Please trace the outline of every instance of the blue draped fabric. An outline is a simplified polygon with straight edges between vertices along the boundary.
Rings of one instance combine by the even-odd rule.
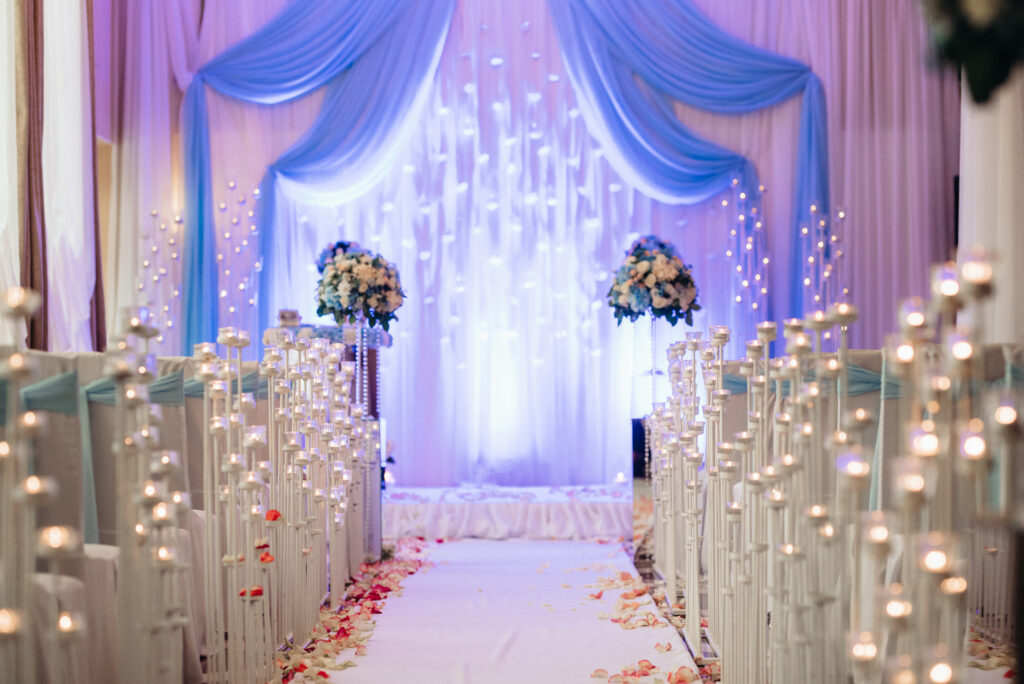
[[[688,130],[675,115],[669,98],[712,112],[737,115],[775,105],[802,93],[802,99],[791,233],[794,245],[788,315],[802,315],[802,267],[806,257],[800,229],[812,226],[811,204],[826,217],[829,212],[829,186],[826,108],[821,80],[804,64],[750,45],[713,25],[690,0],[551,0],[550,5],[562,48],[564,60],[589,130],[602,142],[617,170],[644,192],[665,202],[699,203],[729,186],[735,176],[748,197],[756,197],[759,182],[753,166],[741,155],[705,141]]]
[[[851,364],[848,369],[849,387],[849,395],[855,396],[884,390],[884,399],[894,399],[900,397],[900,383],[897,377],[886,374],[884,385],[882,374]],[[747,390],[747,382],[745,377],[731,374],[724,374],[724,389],[728,390],[733,394],[745,394]],[[789,394],[789,382],[785,380],[782,384],[782,394]],[[804,381],[809,382],[813,380],[812,376],[805,376]],[[774,382],[771,391],[775,391]]]
[[[62,374],[50,377],[32,385],[22,388],[20,393],[23,406],[26,410],[54,412],[70,416],[78,415],[78,406],[75,400],[78,381],[77,372],[71,371]]]
[[[221,53],[198,71],[184,98],[184,132],[186,227],[188,231],[183,268],[184,308],[183,342],[187,351],[195,343],[214,339],[218,327],[217,308],[208,301],[218,289],[210,170],[209,131],[205,91],[206,84],[227,96],[253,103],[272,104],[289,101],[329,84],[319,117],[311,130],[268,171],[269,184],[263,186],[262,229],[269,230],[274,218],[275,179],[280,175],[304,183],[336,175],[340,167],[351,172],[409,115],[409,108],[423,80],[433,73],[454,4],[453,0],[304,0],[288,4],[277,17],[251,36]],[[260,328],[267,327],[266,294],[273,273],[265,272],[260,279]],[[260,239],[260,260],[266,267],[274,247],[283,247],[268,233]]]
[[[205,383],[197,378],[191,378],[184,383],[184,394],[185,398],[203,398],[205,391]]]
[[[258,400],[265,400],[268,396],[268,390],[266,382],[261,382],[257,370],[242,376],[242,393],[253,393]],[[205,391],[205,385],[202,381],[195,378],[191,378],[183,384],[183,396],[187,398],[203,398]],[[238,392],[238,387],[237,380],[232,380],[231,385],[232,392]]]
[[[184,371],[180,369],[158,378],[149,385],[149,393],[150,401],[155,404],[181,407],[184,402]]]

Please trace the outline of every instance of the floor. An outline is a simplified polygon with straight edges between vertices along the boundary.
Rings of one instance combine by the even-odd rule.
[[[589,682],[602,669],[610,676],[645,668],[664,682],[681,667],[697,670],[677,633],[661,619],[623,547],[619,544],[575,541],[491,540],[470,539],[430,545],[427,557],[432,564],[404,580],[402,595],[389,598],[362,656],[342,655],[357,664],[355,668],[328,673],[332,682],[504,683]]]

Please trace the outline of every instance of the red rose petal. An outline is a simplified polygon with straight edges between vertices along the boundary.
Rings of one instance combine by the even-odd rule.
[[[277,509],[271,509],[266,512],[265,517],[267,521],[276,521],[282,519],[282,515]]]

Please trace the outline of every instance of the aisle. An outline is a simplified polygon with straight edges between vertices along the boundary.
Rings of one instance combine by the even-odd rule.
[[[590,676],[599,667],[613,675],[645,658],[660,669],[660,673],[640,681],[668,680],[668,673],[684,666],[696,669],[679,636],[658,617],[659,627],[641,626],[628,629],[610,620],[621,601],[629,604],[630,623],[642,625],[648,612],[657,613],[648,594],[632,597],[631,588],[642,586],[627,555],[618,545],[589,542],[516,540],[498,541],[469,539],[431,546],[429,559],[433,564],[405,580],[403,594],[388,600],[364,656],[341,655],[356,662],[358,667],[330,673],[330,681],[361,683],[545,683],[598,682]],[[659,644],[671,646],[664,654],[655,647]],[[624,571],[631,576],[628,583],[621,575]]]

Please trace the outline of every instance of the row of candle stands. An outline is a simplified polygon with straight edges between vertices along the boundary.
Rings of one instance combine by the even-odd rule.
[[[712,326],[707,342],[696,332],[668,349],[671,395],[648,416],[654,507],[654,559],[670,603],[686,602],[685,637],[697,659],[715,662],[722,681],[749,684],[794,681],[930,683],[965,681],[968,628],[992,642],[1013,643],[1017,528],[1021,523],[1019,460],[1021,452],[1020,390],[1009,383],[986,384],[978,331],[956,323],[956,313],[978,308],[991,291],[991,266],[981,253],[972,253],[958,268],[953,262],[935,267],[932,300],[909,299],[900,308],[901,333],[891,336],[883,353],[883,379],[890,367],[900,388],[896,410],[900,450],[894,457],[876,458],[866,437],[876,417],[863,408],[848,411],[850,384],[847,333],[858,312],[845,302],[801,320],[786,320],[780,340],[776,323],[762,322],[738,364],[727,365],[722,354],[730,331]],[[746,391],[745,430],[726,435],[724,413],[738,381]],[[839,328],[839,352],[822,352],[824,332]],[[769,354],[773,344],[785,353],[776,359]],[[726,369],[738,369],[740,378],[727,377]]]
[[[380,489],[380,426],[364,405],[366,376],[355,361],[345,361],[346,345],[277,328],[260,364],[256,393],[244,391],[242,352],[251,343],[247,331],[222,327],[215,341],[194,346],[195,378],[203,384],[203,557],[191,559],[182,541],[187,516],[194,515],[188,493],[170,489],[182,464],[178,453],[162,448],[160,407],[150,403],[148,387],[156,375],[156,358],[149,353],[149,341],[158,334],[143,308],[125,312],[123,336],[114,340],[106,355],[104,374],[115,384],[115,458],[117,486],[117,663],[111,663],[110,682],[182,682],[181,644],[188,621],[187,596],[199,592],[203,609],[192,626],[205,635],[205,681],[237,684],[271,681],[278,675],[274,654],[281,648],[302,647],[324,605],[340,603],[350,577],[358,573],[360,563],[380,558],[379,513],[372,504]],[[34,376],[31,357],[17,348],[0,365],[8,389],[6,422],[0,448],[0,630],[0,667],[16,681],[36,681],[39,668],[46,667],[49,681],[72,681],[62,642],[80,638],[87,626],[83,617],[58,609],[58,585],[63,562],[82,553],[81,534],[69,524],[36,528],[36,511],[59,495],[54,480],[33,474],[32,437],[45,427],[45,413],[20,410],[19,392]],[[3,310],[8,317],[21,320],[36,313],[39,296],[17,287],[5,294]],[[44,561],[52,588],[46,611],[36,610],[34,574]],[[50,659],[38,663],[35,635],[42,626]],[[202,586],[185,586],[195,576],[202,577]],[[188,562],[201,563],[200,572],[192,572]]]

